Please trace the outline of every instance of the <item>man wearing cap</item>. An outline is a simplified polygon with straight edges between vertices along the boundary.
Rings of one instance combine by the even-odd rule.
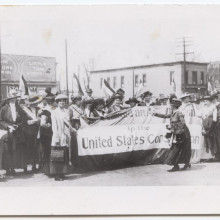
[[[0,125],[1,129],[8,131],[8,145],[6,150],[3,154],[3,167],[6,171],[6,175],[12,175],[16,174],[15,169],[19,168],[24,169],[26,168],[25,159],[24,160],[25,154],[25,150],[24,145],[25,141],[21,126],[24,121],[24,115],[22,110],[18,104],[17,105],[17,100],[18,96],[16,91],[15,90],[11,90],[6,100],[6,104],[1,108],[0,113]]]

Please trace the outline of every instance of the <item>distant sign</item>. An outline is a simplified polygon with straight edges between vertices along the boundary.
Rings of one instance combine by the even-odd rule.
[[[55,58],[45,57],[24,56],[20,55],[5,55],[3,54],[1,59],[2,69],[1,74],[2,72],[2,81],[19,81],[21,73],[22,74],[23,74],[26,80],[30,82],[55,82],[56,80],[56,62]]]

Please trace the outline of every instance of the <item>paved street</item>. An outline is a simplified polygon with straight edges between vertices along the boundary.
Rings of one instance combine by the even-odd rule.
[[[220,185],[220,163],[201,163],[192,165],[191,169],[186,171],[177,172],[171,173],[166,171],[171,168],[167,165],[147,165],[143,166],[133,167],[109,171],[94,172],[79,174],[79,173],[68,175],[65,181],[57,182],[53,178],[49,178],[45,175],[41,173],[34,174],[30,173],[26,175],[18,173],[16,177],[7,177],[0,182],[0,186],[162,186],[193,185]]]

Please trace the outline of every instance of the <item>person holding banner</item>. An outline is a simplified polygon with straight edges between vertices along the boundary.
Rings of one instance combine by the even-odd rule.
[[[170,114],[165,115],[165,114],[154,113],[155,116],[163,118],[170,118],[170,132],[171,130],[170,139],[170,143],[171,147],[166,156],[165,161],[166,164],[173,165],[173,168],[169,172],[180,171],[179,163],[183,162],[184,166],[181,170],[186,170],[186,169],[191,167],[190,161],[191,155],[191,138],[189,130],[185,123],[184,117],[183,115],[178,109],[181,105],[181,101],[177,99],[173,98],[170,102],[171,108],[172,113]]]
[[[23,112],[19,105],[17,104],[17,100],[18,96],[16,91],[15,90],[11,90],[7,99],[6,100],[5,105],[1,108],[0,113],[0,128],[7,131],[8,133],[8,140],[6,146],[6,147],[3,151],[2,160],[3,158],[2,164],[2,168],[6,170],[6,175],[15,175],[16,173],[15,169],[19,168],[24,169],[26,168],[25,159],[24,161],[25,153],[25,146],[24,148],[25,141],[24,136],[22,130],[22,124],[24,121],[24,117]]]
[[[108,111],[108,113],[110,113],[122,110],[123,109],[124,109],[122,105],[123,96],[120,94],[115,94],[113,97],[114,102],[113,103],[109,108]]]
[[[151,101],[152,97],[152,93],[149,91],[147,91],[142,94],[140,96],[142,100],[143,101],[139,103],[139,106],[148,106],[148,107],[153,103]]]
[[[51,115],[52,125],[52,133],[53,131],[51,146],[50,165],[50,169],[49,174],[54,176],[55,181],[63,181],[65,176],[69,171],[68,169],[69,167],[70,155],[71,155],[69,151],[71,149],[69,148],[70,142],[69,144],[70,133],[73,129],[70,125],[69,120],[69,116],[68,111],[65,107],[68,98],[65,94],[60,94],[56,96],[55,100],[57,103],[58,107],[53,111]]]

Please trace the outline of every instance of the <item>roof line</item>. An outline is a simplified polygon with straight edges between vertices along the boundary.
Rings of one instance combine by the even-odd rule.
[[[104,72],[115,71],[122,70],[131,69],[144,68],[148,67],[163,66],[171,66],[177,64],[182,64],[185,62],[183,61],[175,61],[177,62],[172,62],[162,63],[156,64],[142,65],[138,66],[124,67],[110,69],[98,70],[90,71],[90,73],[95,73]],[[190,64],[203,65],[207,65],[210,63],[193,62],[187,61],[186,64]]]

